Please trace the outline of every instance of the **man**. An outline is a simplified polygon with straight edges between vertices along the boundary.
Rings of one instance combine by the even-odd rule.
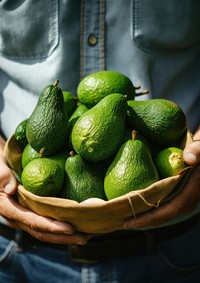
[[[125,1],[121,0],[83,1],[52,0],[53,1],[1,1],[0,6],[1,29],[0,34],[0,107],[1,114],[2,150],[4,142],[14,131],[19,122],[28,117],[36,103],[39,94],[45,86],[59,79],[61,88],[71,91],[76,95],[76,88],[80,79],[90,73],[105,69],[121,72],[128,76],[134,84],[149,90],[149,94],[140,99],[160,97],[170,99],[178,104],[185,112],[189,127],[194,134],[194,141],[184,150],[184,159],[190,165],[198,164],[200,157],[199,105],[200,99],[200,38],[198,29],[200,25],[199,2],[195,0],[185,1],[180,6],[178,1]],[[153,210],[134,219],[127,219],[124,224],[125,231],[97,238],[76,232],[71,225],[40,216],[21,206],[13,197],[16,191],[17,182],[1,156],[0,171],[0,214],[2,218],[0,244],[1,259],[0,282],[17,282],[18,278],[27,282],[97,282],[141,282],[147,279],[152,282],[196,282],[200,275],[199,236],[200,236],[199,205],[200,192],[199,188],[200,176],[199,164],[196,166],[180,194],[158,209]],[[107,236],[110,244],[100,246],[105,252],[105,259],[97,259],[91,262],[87,257],[80,260],[75,251],[82,245],[91,252],[99,249],[98,244],[101,239],[106,242]],[[122,247],[129,252],[136,241],[146,243],[140,251],[122,254]],[[115,242],[117,238],[124,239],[118,246],[119,252],[112,256],[111,242]],[[158,227],[155,232],[150,229],[154,226]],[[164,241],[160,235],[164,233],[166,237]],[[72,253],[71,258],[67,247]],[[162,231],[160,225],[164,226]]]

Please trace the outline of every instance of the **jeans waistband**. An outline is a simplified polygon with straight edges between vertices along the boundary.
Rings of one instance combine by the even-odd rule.
[[[40,241],[23,231],[17,231],[3,224],[0,224],[0,235],[8,239],[16,241],[23,249],[36,249],[41,246],[56,249],[64,250],[68,252],[70,257],[73,262],[86,263],[94,263],[99,261],[118,257],[144,253],[150,253],[155,250],[156,246],[166,241],[168,241],[183,234],[191,229],[200,221],[200,216],[199,214],[181,223],[165,227],[153,229],[145,230],[118,231],[104,235],[93,237],[95,238],[90,239],[86,245],[70,245],[54,244]]]

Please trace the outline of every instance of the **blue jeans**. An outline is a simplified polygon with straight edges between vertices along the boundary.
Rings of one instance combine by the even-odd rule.
[[[158,282],[167,283],[197,283],[200,279],[200,222],[195,227],[182,235],[159,245],[155,250],[150,253],[129,256],[101,262],[94,264],[81,264],[72,262],[67,251],[63,250],[53,249],[41,246],[31,250],[22,250],[16,242],[0,237],[0,283],[19,283],[23,282],[32,283],[62,283],[66,282],[73,283],[77,283],[81,282],[88,283],[102,283],[106,282],[113,283],[133,283],[150,282],[154,283]]]

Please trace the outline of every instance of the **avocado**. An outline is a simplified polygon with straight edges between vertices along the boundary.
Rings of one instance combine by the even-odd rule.
[[[39,152],[43,147],[44,155],[45,156],[51,155],[59,151],[66,145],[68,141],[69,127],[69,122],[65,108],[62,90],[57,86],[59,81],[55,81],[54,85],[47,85],[41,93],[36,106],[28,120],[26,127],[26,135],[28,142],[35,150]]]
[[[104,179],[105,171],[103,167],[102,167],[100,163],[96,164],[84,160],[81,156],[76,154],[72,150],[71,156],[67,158],[65,165],[65,181],[64,188],[62,192],[62,198],[71,199],[80,202],[93,197],[102,199],[106,200],[104,189]]]
[[[110,94],[115,93],[120,93],[127,96],[129,100],[130,99],[134,99],[135,95],[135,88],[130,79],[125,75],[121,73],[115,71],[109,70],[98,71],[90,74],[83,78],[80,82],[77,89],[77,93],[79,101],[84,104],[89,108],[91,108],[98,103],[101,99]]]
[[[125,96],[116,92],[105,97],[98,103],[93,107],[84,113],[76,122],[72,130],[72,143],[74,150],[84,158],[89,161],[98,162],[106,159],[111,157],[117,150],[121,145],[124,139],[125,129],[125,124],[127,109],[127,100]]]
[[[17,126],[15,130],[15,136],[16,140],[22,144],[24,146],[26,146],[28,142],[27,140],[26,133],[26,127],[28,119],[24,119],[26,120],[21,121]]]
[[[135,129],[139,130],[142,135],[146,136],[146,138],[155,143],[166,145],[168,144],[172,144],[178,140],[183,136],[186,131],[187,126],[186,122],[186,118],[184,113],[182,109],[175,103],[169,100],[165,99],[160,99],[158,98],[145,101],[141,101],[131,100],[128,101],[127,120],[131,127]]]
[[[79,104],[72,114],[69,119],[69,123],[70,129],[72,129],[74,124],[75,124],[76,120],[84,113],[89,109],[83,104]]]
[[[138,139],[135,139],[135,131],[133,131],[133,138],[125,142],[120,148],[113,161],[109,167],[106,173],[104,181],[104,188],[106,196],[109,200],[123,195],[135,190],[143,189],[147,187],[153,183],[159,180],[158,172],[153,162],[153,160],[147,146],[146,146],[144,142]]]
[[[71,136],[72,130],[75,123],[81,115],[87,111],[89,109],[83,104],[79,104],[72,114],[69,119],[69,145],[72,149],[72,145]]]
[[[77,97],[73,96],[71,92],[67,91],[63,91],[63,95],[65,107],[67,112],[67,116],[70,117],[75,109],[76,109],[77,103]]]
[[[154,160],[154,162],[157,168],[159,175],[161,179],[177,175],[179,174],[187,168],[189,167],[185,162],[183,158],[183,151],[181,148],[175,147],[167,147],[169,148],[165,148],[159,152],[158,153]]]

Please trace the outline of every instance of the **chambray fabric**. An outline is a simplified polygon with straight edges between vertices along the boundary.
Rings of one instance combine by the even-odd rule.
[[[193,132],[200,119],[200,82],[199,78],[200,68],[200,4],[198,0],[182,1],[181,6],[178,0],[161,1],[135,0],[84,1],[76,0],[46,0],[42,1],[32,0],[23,1],[19,0],[11,1],[5,0],[0,2],[0,116],[1,129],[6,137],[10,136],[19,122],[29,116],[36,103],[39,94],[46,85],[52,83],[57,79],[61,80],[59,84],[62,89],[72,91],[75,96],[79,80],[90,73],[104,69],[109,69],[121,72],[127,75],[135,85],[141,85],[143,89],[149,89],[150,93],[138,99],[147,99],[153,97],[162,97],[173,100],[181,106],[186,114],[190,128]],[[97,37],[97,44],[93,46],[88,45],[88,37],[92,34]]]
[[[6,138],[12,134],[19,123],[28,117],[36,104],[39,95],[45,86],[59,79],[59,86],[64,90],[71,91],[75,96],[79,81],[88,74],[99,70],[108,69],[123,73],[129,77],[135,85],[141,85],[141,89],[148,89],[150,93],[135,99],[146,99],[159,97],[169,99],[177,103],[185,112],[190,129],[194,132],[200,120],[200,32],[200,0],[181,1],[175,0],[162,1],[158,0],[58,0],[1,0],[0,5],[0,130]],[[0,269],[0,282],[21,282],[15,272],[24,272],[22,268],[27,268],[27,273],[31,274],[32,259],[35,266],[34,281],[28,280],[25,276],[24,282],[144,282],[139,276],[144,276],[146,282],[160,282],[160,278],[165,282],[197,282],[198,272],[185,277],[181,275],[181,271],[195,258],[194,266],[200,264],[199,253],[199,229],[195,228],[190,232],[198,237],[192,238],[197,248],[187,249],[183,256],[179,251],[176,264],[182,258],[187,260],[177,269],[172,256],[172,263],[166,256],[167,267],[161,267],[160,254],[155,254],[150,257],[133,257],[126,259],[120,259],[104,264],[91,267],[71,265],[69,261],[62,260],[67,254],[51,255],[49,251],[45,251],[45,259],[38,257],[43,254],[43,250],[32,252],[15,253],[15,243],[8,244],[4,238],[0,239],[1,254],[7,254],[9,259],[8,265],[4,265],[7,260],[7,256],[0,267],[5,266],[5,269]],[[169,242],[168,251],[176,252],[177,241]],[[88,43],[91,35],[95,36],[97,41],[93,46]],[[148,278],[148,273],[144,272],[144,266],[149,268],[152,277]],[[185,238],[181,243],[183,248],[191,239]],[[92,277],[87,281],[84,276],[94,276],[90,274],[95,274],[96,280]],[[60,278],[49,280],[50,273],[52,277],[57,274]],[[41,272],[46,277],[41,280],[37,277]],[[8,275],[4,274],[3,270],[8,270]],[[187,214],[183,219],[192,216]],[[194,213],[200,211],[199,206]],[[180,221],[179,217],[174,221]]]

